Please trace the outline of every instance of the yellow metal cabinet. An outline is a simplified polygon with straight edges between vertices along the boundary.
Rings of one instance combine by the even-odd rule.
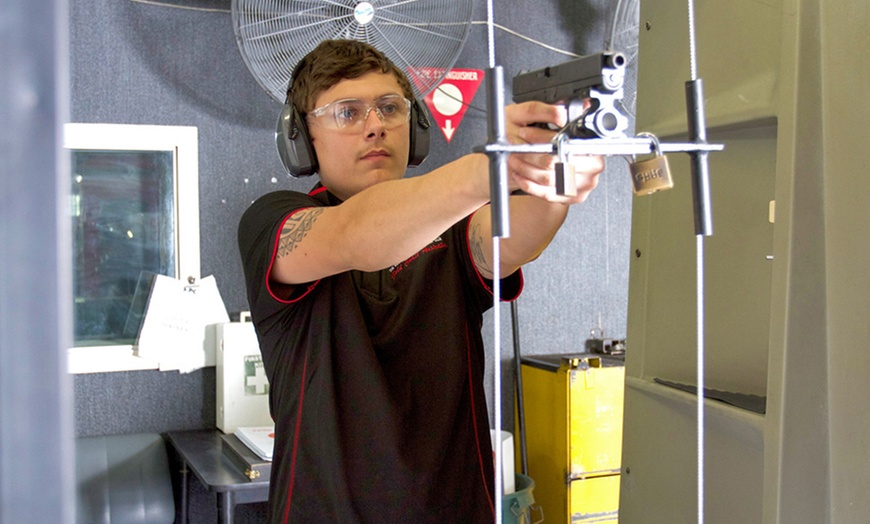
[[[608,355],[584,354],[531,356],[522,358],[522,374],[528,460],[528,474],[535,482],[535,500],[543,508],[546,523],[587,523],[618,522],[619,476],[621,465],[624,369],[624,359]]]

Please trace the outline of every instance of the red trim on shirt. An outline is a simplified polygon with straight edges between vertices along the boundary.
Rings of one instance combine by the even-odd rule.
[[[272,288],[270,276],[277,256],[277,251],[284,225],[289,218],[298,212],[308,209],[308,207],[298,209],[287,215],[281,223],[273,243],[273,248],[268,269],[265,276],[266,280],[266,288],[272,298],[276,301],[286,304],[291,304],[297,302],[311,292],[319,282],[319,280],[309,283],[307,289],[302,293],[289,300],[278,297]]]
[[[473,216],[478,211],[474,211],[469,217],[466,227],[466,248],[468,252],[469,259],[471,260],[476,274],[481,285],[492,294],[493,290],[486,280],[480,273],[477,267],[471,250],[471,246],[469,240],[469,233]],[[524,282],[521,268],[516,271],[520,272],[519,278],[520,278],[519,286],[515,295],[515,296],[505,299],[502,295],[498,299],[503,302],[510,302],[516,299],[521,293],[523,288]],[[509,277],[511,275],[503,275],[502,279]]]
[[[296,419],[293,444],[291,454],[291,462],[290,479],[287,494],[283,522],[286,524],[289,520],[289,515],[292,499],[295,477],[295,472],[296,462],[299,445],[299,439],[302,417],[305,388],[305,380],[307,368],[308,352],[306,351],[305,359],[303,365],[302,375],[303,379],[300,386],[299,401]]]
[[[476,410],[473,391],[473,375],[471,357],[471,345],[469,339],[468,326],[467,323],[465,327],[466,335],[467,361],[467,373],[469,381],[469,396],[471,400],[471,405],[472,425],[474,429],[475,438],[481,473],[481,477],[489,504],[494,516],[495,512],[493,499],[486,478],[484,462],[485,458],[481,450],[481,442],[478,428]],[[487,460],[492,460],[490,456]]]

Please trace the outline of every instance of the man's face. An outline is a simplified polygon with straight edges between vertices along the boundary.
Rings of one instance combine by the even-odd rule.
[[[325,127],[313,119],[309,120],[309,131],[319,164],[319,175],[324,186],[343,201],[364,189],[383,181],[399,179],[403,177],[407,166],[409,154],[409,122],[405,122],[397,127],[387,129],[375,110],[371,110],[362,125],[350,128],[336,129]],[[359,99],[369,103],[387,95],[404,96],[398,81],[392,74],[372,72],[357,78],[343,80],[317,96],[314,107],[318,108],[336,101],[346,99]]]

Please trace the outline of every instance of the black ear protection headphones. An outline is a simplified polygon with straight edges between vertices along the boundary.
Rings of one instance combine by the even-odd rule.
[[[310,175],[316,172],[319,167],[315,151],[309,135],[307,123],[292,104],[292,83],[305,60],[303,59],[296,66],[292,74],[286,100],[278,119],[276,131],[276,143],[278,152],[283,165],[289,174],[295,177],[301,177]],[[414,98],[411,108],[410,142],[408,166],[416,166],[422,163],[429,151],[429,134],[430,122],[427,114],[423,106],[418,100]]]

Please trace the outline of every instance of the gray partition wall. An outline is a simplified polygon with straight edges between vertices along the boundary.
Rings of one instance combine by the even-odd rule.
[[[59,148],[59,129],[67,114],[67,2],[46,0],[14,1],[0,3],[0,178],[0,522],[73,522],[72,395],[63,350],[71,341],[71,293],[69,229],[65,227],[64,197],[68,172]]]

